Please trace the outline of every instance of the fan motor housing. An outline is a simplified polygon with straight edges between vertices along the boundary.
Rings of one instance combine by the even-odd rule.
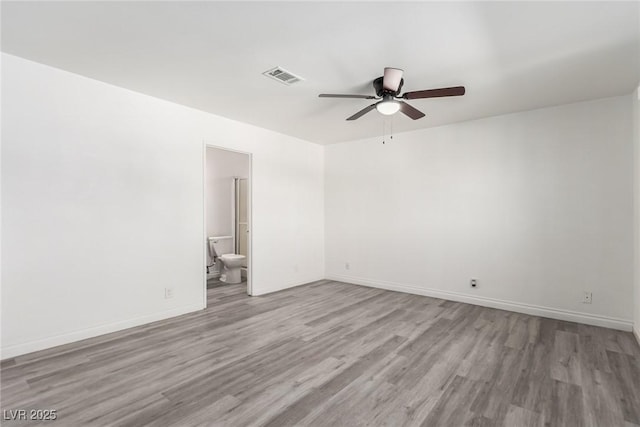
[[[402,88],[404,81],[402,78],[398,87],[397,91],[393,92],[393,91],[384,90],[383,85],[383,76],[380,77],[376,78],[373,82],[373,86],[378,97],[382,97],[385,95],[389,95],[398,96]]]

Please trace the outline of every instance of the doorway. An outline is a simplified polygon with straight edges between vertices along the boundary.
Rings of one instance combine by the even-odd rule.
[[[236,151],[212,145],[204,144],[204,214],[205,288],[204,293],[206,302],[227,293],[238,293],[240,289],[248,295],[252,295],[251,272],[251,191],[252,157],[250,153]]]

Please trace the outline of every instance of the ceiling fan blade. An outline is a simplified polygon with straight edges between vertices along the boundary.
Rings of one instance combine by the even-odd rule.
[[[349,121],[352,121],[357,119],[374,109],[376,108],[377,103],[375,103],[361,110],[355,114],[345,120]]]
[[[402,95],[402,99],[415,99],[432,98],[439,97],[460,96],[465,94],[465,86],[456,86],[458,87],[453,87],[434,89],[417,91],[407,92]]]
[[[403,69],[390,68],[388,67],[384,69],[383,84],[383,89],[396,93],[399,89],[403,74]]]
[[[376,99],[376,97],[375,96],[365,95],[360,95],[340,94],[320,94],[319,97],[328,98],[346,98],[367,99]]]
[[[412,106],[402,101],[399,101],[400,107],[400,111],[409,117],[414,120],[419,119],[425,116],[426,115]]]

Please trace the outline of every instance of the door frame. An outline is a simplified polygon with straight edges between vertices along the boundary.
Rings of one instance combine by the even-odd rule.
[[[247,197],[248,201],[247,218],[248,227],[247,234],[247,252],[248,256],[247,269],[247,287],[246,291],[249,296],[253,296],[253,270],[252,266],[253,262],[253,246],[252,241],[253,229],[252,225],[253,221],[253,194],[252,190],[253,184],[253,153],[229,148],[209,142],[203,140],[203,192],[202,196],[203,204],[203,210],[202,233],[204,237],[203,252],[203,264],[202,268],[203,274],[203,295],[204,307],[207,307],[207,276],[206,272],[208,251],[207,218],[207,173],[206,169],[207,161],[207,148],[210,148],[232,152],[249,156],[249,173],[247,185]]]

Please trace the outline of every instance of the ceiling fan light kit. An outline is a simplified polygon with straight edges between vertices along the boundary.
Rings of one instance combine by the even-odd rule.
[[[403,70],[389,67],[384,69],[384,75],[373,80],[373,86],[377,96],[363,95],[329,94],[320,94],[319,97],[338,98],[367,99],[375,99],[379,101],[366,107],[345,120],[350,121],[355,120],[374,109],[384,115],[393,115],[399,111],[414,120],[422,118],[426,115],[402,100],[419,99],[441,97],[460,96],[465,94],[465,87],[461,86],[406,92],[400,96],[401,89],[404,83],[403,74]]]
[[[385,97],[388,99],[383,99],[383,101],[376,103],[376,108],[378,112],[384,115],[392,115],[396,113],[400,110],[400,103],[396,101],[391,97]]]

